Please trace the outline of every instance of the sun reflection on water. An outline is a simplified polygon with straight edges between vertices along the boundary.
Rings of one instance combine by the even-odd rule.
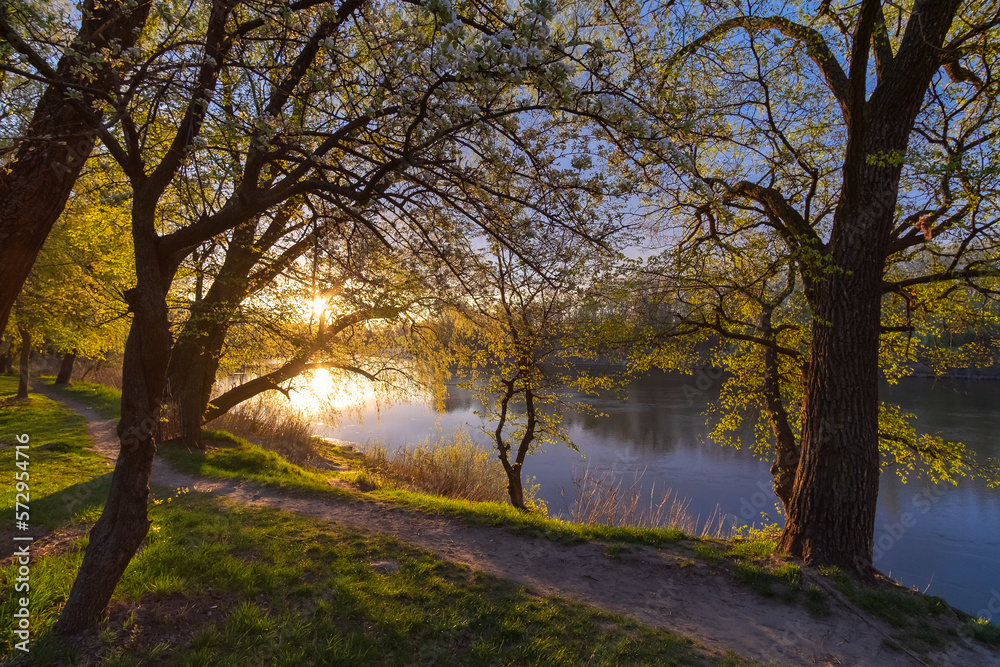
[[[329,411],[341,412],[353,409],[359,409],[378,396],[370,380],[350,373],[338,373],[325,369],[317,369],[303,374],[291,395],[294,408],[312,416],[318,416]]]

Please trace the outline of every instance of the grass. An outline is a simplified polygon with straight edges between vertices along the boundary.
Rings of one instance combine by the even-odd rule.
[[[305,415],[265,395],[259,395],[240,404],[211,422],[212,429],[226,431],[274,451],[290,462],[301,465],[313,463],[319,458],[322,441],[313,435],[313,425]]]
[[[749,587],[762,596],[768,598],[779,598],[784,602],[790,604],[796,603],[803,588],[802,572],[797,564],[787,562],[775,555],[776,542],[770,538],[767,531],[756,530],[752,537],[743,537],[729,541],[708,539],[689,545],[692,551],[701,558],[729,571],[735,580]],[[824,594],[816,586],[806,587],[805,608],[813,617],[826,617],[831,613]]]
[[[96,410],[102,419],[120,419],[121,390],[99,384],[75,381],[69,386],[52,384],[55,378],[44,378],[45,384],[52,392],[84,404]]]
[[[623,478],[616,478],[609,472],[595,472],[588,467],[582,474],[574,474],[572,478],[574,497],[570,509],[570,519],[573,523],[650,528],[671,527],[693,535],[719,537],[723,535],[723,521],[725,516],[717,512],[702,525],[687,510],[690,501],[680,498],[670,489],[657,494],[655,486],[651,487],[647,498],[641,490],[642,473],[638,471],[630,482]]]
[[[153,529],[120,583],[107,620],[97,638],[78,652],[46,634],[69,587],[86,538],[77,541],[69,552],[48,557],[34,565],[33,578],[54,594],[38,603],[33,599],[35,629],[44,633],[32,646],[32,664],[181,665],[457,665],[757,665],[732,655],[708,658],[686,638],[641,626],[633,621],[555,598],[536,596],[524,587],[447,562],[387,537],[368,535],[279,510],[249,508],[203,494],[183,494],[152,508]]]
[[[969,637],[989,646],[1000,647],[1000,627],[951,608],[944,600],[938,597],[925,595],[889,582],[881,582],[875,585],[859,583],[836,568],[822,568],[820,574],[830,579],[836,588],[860,609],[873,616],[886,621],[893,630],[887,645],[896,649],[903,648],[919,653],[940,649],[960,636]],[[960,622],[957,631],[953,628],[942,628],[956,618]]]
[[[366,495],[380,500],[405,505],[433,513],[460,517],[474,525],[497,526],[505,527],[516,533],[561,542],[580,542],[588,540],[612,541],[653,546],[662,546],[690,538],[682,531],[670,528],[652,529],[625,526],[581,525],[531,512],[522,512],[507,504],[484,502],[474,502],[443,498],[399,490],[393,491],[373,491]]]
[[[349,492],[331,486],[328,480],[331,475],[290,463],[278,454],[223,431],[206,431],[205,436],[206,444],[210,446],[205,450],[187,450],[172,446],[163,446],[158,452],[179,471],[189,474],[226,479],[235,479],[251,481],[264,486],[284,491],[293,491],[341,496],[350,496]]]
[[[207,451],[189,450],[167,446],[160,448],[159,453],[181,472],[221,479],[237,479],[250,481],[275,489],[338,497],[344,497],[353,493],[331,486],[328,480],[332,477],[340,477],[355,482],[363,488],[368,481],[358,453],[331,446],[324,453],[324,457],[335,464],[353,469],[345,473],[320,471],[290,463],[276,453],[223,431],[205,431],[205,439],[210,446]],[[523,513],[503,502],[479,502],[451,499],[399,489],[382,489],[363,494],[374,499],[403,505],[431,512],[459,516],[477,525],[504,526],[518,533],[565,542],[581,541],[593,539],[658,546],[673,543],[688,538],[683,531],[668,528],[652,529],[625,526],[579,525],[533,513]],[[72,387],[59,389],[80,402],[100,410],[114,404],[117,390],[98,391],[85,383],[75,383]]]
[[[650,629],[628,619],[555,598],[537,596],[524,587],[455,565],[386,536],[373,536],[279,510],[247,507],[204,494],[154,488],[150,532],[117,588],[107,619],[92,640],[71,648],[49,633],[73,580],[87,542],[85,534],[32,560],[32,638],[30,664],[181,665],[312,664],[351,665],[602,664],[735,666],[757,664],[729,654],[712,658],[684,637]],[[2,415],[4,432],[31,431],[33,441],[56,437],[67,445],[65,452],[32,452],[31,474],[54,483],[38,486],[40,501],[59,493],[64,481],[81,478],[80,460],[107,464],[81,449],[86,442],[85,422],[52,401],[34,395],[29,401],[6,405]],[[232,447],[187,456],[187,465],[219,475],[234,474],[283,487],[290,478],[309,488],[309,475],[251,444],[229,436]],[[20,664],[8,632],[0,640],[6,664]],[[10,619],[16,601],[9,594],[0,600],[0,614]],[[0,572],[6,591],[16,574],[15,564]]]
[[[703,660],[685,640],[577,605],[534,596],[510,583],[476,575],[387,538],[366,536],[274,510],[248,509],[198,494],[165,498],[159,489],[153,527],[145,545],[120,584],[112,617],[89,656],[101,655],[102,664],[410,664],[415,661],[425,664],[754,664],[732,655]],[[615,561],[631,550],[630,544],[665,546],[686,539],[693,553],[720,566],[761,594],[793,602],[804,589],[804,607],[815,616],[830,615],[825,593],[813,584],[803,587],[801,570],[773,556],[774,542],[766,531],[732,541],[690,538],[681,530],[577,524],[515,510],[509,504],[451,499],[396,488],[363,493],[334,488],[327,481],[331,475],[363,482],[358,453],[333,447],[324,456],[346,472],[322,472],[291,464],[278,455],[223,432],[206,433],[213,446],[207,453],[164,448],[164,453],[181,471],[319,495],[377,499],[561,542],[604,540],[606,557]],[[40,503],[80,476],[79,459],[107,465],[84,450],[83,420],[40,396],[26,404],[11,403],[0,415],[7,430],[29,424],[33,439],[64,443],[32,456],[32,474],[52,481]],[[934,627],[935,598],[916,602],[910,597],[856,588],[847,596],[874,616],[915,619],[891,641],[931,648],[953,638]],[[67,551],[33,563],[32,581],[46,592],[31,599],[39,612],[34,629],[44,631],[64,598],[86,541],[84,536]],[[1000,628],[966,617],[964,635],[1000,646]],[[51,655],[48,665],[66,662],[67,648],[46,639],[32,657]],[[79,393],[80,401],[103,401],[104,392]],[[398,566],[384,572],[367,565],[387,561]],[[0,392],[14,389],[13,380],[0,378]],[[49,518],[52,526],[70,518],[66,512]],[[101,476],[84,466],[84,480]],[[163,636],[185,638],[165,647]],[[7,614],[12,600],[2,600],[0,613]]]
[[[27,472],[29,524],[51,529],[68,521],[89,516],[102,506],[109,488],[111,468],[104,458],[88,448],[91,444],[84,418],[55,401],[36,394],[30,394],[28,399],[16,399],[17,379],[0,375],[0,471],[12,482],[3,485],[0,495],[0,511],[6,517],[13,517],[18,491],[14,482],[14,473]],[[26,459],[16,457],[15,438],[26,434],[29,438]]]

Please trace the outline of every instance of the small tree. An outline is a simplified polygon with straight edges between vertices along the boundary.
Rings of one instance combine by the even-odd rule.
[[[521,472],[527,455],[542,443],[564,443],[576,449],[561,422],[560,406],[567,407],[563,395],[570,386],[594,388],[587,375],[578,371],[573,364],[593,355],[593,323],[580,315],[587,305],[589,288],[614,255],[607,243],[612,232],[621,232],[621,216],[611,205],[602,205],[601,189],[581,178],[586,161],[579,161],[576,188],[560,192],[546,188],[543,182],[503,165],[502,152],[492,167],[497,171],[489,181],[505,198],[484,197],[484,212],[499,223],[503,236],[488,242],[488,252],[473,256],[473,270],[463,278],[464,293],[458,299],[461,318],[456,338],[459,372],[467,376],[464,383],[485,406],[485,416],[495,424],[491,435],[508,479],[508,492],[512,506],[527,511]],[[571,407],[586,410],[582,404]]]

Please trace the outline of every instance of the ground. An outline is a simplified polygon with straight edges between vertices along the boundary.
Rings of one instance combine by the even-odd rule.
[[[285,493],[247,483],[197,478],[176,472],[160,458],[154,465],[152,483],[226,498],[248,505],[280,508],[360,530],[387,534],[451,561],[525,585],[540,594],[553,595],[633,618],[645,625],[682,634],[713,651],[730,652],[779,665],[961,665],[970,667],[1000,664],[996,654],[967,639],[959,639],[948,653],[919,656],[905,649],[888,649],[885,643],[892,630],[888,624],[864,614],[817,575],[805,572],[805,577],[830,592],[830,613],[821,619],[808,615],[802,606],[763,596],[737,581],[710,559],[696,557],[686,544],[654,548],[638,545],[612,546],[596,542],[569,544],[514,534],[501,529],[470,526],[466,521],[375,501],[311,497]],[[118,444],[113,421],[101,419],[91,408],[54,394],[48,394],[84,415],[96,450],[113,461],[117,455]],[[68,533],[50,534],[38,549],[52,549],[74,537]],[[396,563],[383,561],[370,564],[375,571],[392,571]]]

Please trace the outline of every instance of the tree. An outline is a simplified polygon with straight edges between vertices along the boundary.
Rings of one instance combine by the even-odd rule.
[[[778,249],[777,272],[762,261],[764,273],[743,278],[770,281],[768,289],[758,291],[758,315],[766,314],[787,285],[799,285],[808,311],[806,360],[802,361],[801,449],[779,548],[813,565],[834,565],[867,579],[875,576],[872,554],[880,462],[878,378],[882,336],[907,330],[882,322],[886,298],[915,299],[906,292],[915,286],[952,285],[989,293],[985,281],[995,275],[997,212],[988,196],[996,184],[995,85],[993,71],[1000,16],[996,3],[953,0],[917,0],[902,4],[867,0],[839,8],[830,3],[742,9],[693,2],[672,8],[674,22],[659,33],[670,55],[661,65],[662,78],[650,87],[689,111],[685,121],[662,125],[660,136],[645,137],[654,161],[671,165],[674,181],[669,207],[686,223],[680,234],[689,249],[705,244],[730,257],[746,256],[759,240]],[[780,352],[776,328],[760,320],[740,323],[756,328],[758,345]],[[689,28],[703,32],[688,42]],[[904,265],[920,274],[897,271]]]
[[[70,360],[78,354],[92,358],[102,358],[109,352],[122,350],[127,324],[119,295],[132,277],[129,249],[121,243],[122,234],[127,232],[122,209],[114,200],[115,187],[100,175],[92,171],[83,174],[61,217],[46,240],[16,302],[8,331],[37,349],[65,353]],[[27,357],[22,356],[22,383],[27,391]]]
[[[155,452],[154,436],[165,394],[172,341],[168,302],[180,266],[194,250],[302,195],[311,194],[349,211],[380,198],[396,200],[399,221],[406,221],[411,187],[445,196],[463,182],[483,137],[496,132],[517,136],[522,114],[547,111],[551,103],[539,98],[543,91],[559,100],[570,93],[569,71],[550,50],[552,8],[543,1],[511,14],[506,7],[468,8],[461,17],[449,2],[420,6],[347,0],[335,6],[311,2],[245,5],[218,0],[185,8],[165,8],[138,47],[145,60],[123,75],[114,110],[121,119],[118,131],[102,133],[102,141],[129,184],[136,285],[124,293],[133,318],[124,356],[119,456],[104,511],[91,532],[87,550],[56,630],[71,635],[91,627],[107,604],[120,577],[148,530],[148,481]],[[200,204],[189,217],[173,215],[186,192],[195,192]],[[498,237],[489,219],[475,221],[479,228]]]
[[[491,435],[508,480],[507,486],[511,505],[527,512],[521,473],[526,458],[539,444],[564,442],[573,446],[561,424],[561,416],[556,409],[560,391],[573,382],[572,368],[567,357],[573,348],[572,313],[577,282],[583,280],[580,257],[574,257],[573,240],[564,236],[558,241],[549,238],[539,243],[518,243],[518,249],[529,250],[533,262],[543,273],[521,261],[514,252],[497,244],[491,246],[492,255],[481,262],[476,277],[468,277],[470,290],[460,311],[451,346],[456,351],[458,372],[464,376],[463,385],[472,390],[485,407],[487,419],[496,423]],[[520,220],[524,233],[532,228],[531,220]]]
[[[435,268],[428,248],[421,253],[398,242],[388,246],[366,226],[342,215],[326,217],[314,209],[318,217],[307,237],[311,258],[291,263],[278,279],[255,285],[255,304],[243,303],[238,328],[227,342],[225,355],[219,347],[219,359],[231,367],[258,364],[262,358],[279,361],[255,376],[232,386],[200,405],[200,424],[218,418],[242,402],[266,391],[276,390],[288,395],[293,379],[304,373],[322,370],[354,374],[375,382],[388,382],[410,374],[415,365],[403,357],[410,346],[399,338],[396,327],[426,310],[437,298],[435,288],[440,280],[440,267]],[[374,215],[365,216],[366,224],[375,226]],[[212,285],[219,284],[221,273]],[[234,319],[222,325],[228,328]]]
[[[26,80],[44,85],[36,99],[27,100],[10,97],[19,104],[34,104],[29,122],[14,125],[18,138],[0,152],[3,162],[0,171],[0,261],[5,277],[0,283],[0,332],[6,329],[10,311],[51,228],[55,224],[96,141],[109,106],[109,95],[118,83],[121,66],[135,44],[153,6],[152,0],[95,2],[87,0],[82,5],[80,26],[72,40],[64,40],[65,31],[44,7],[28,3],[4,3],[0,11],[0,37],[4,48],[0,52],[0,72],[9,91],[21,88]],[[33,36],[24,38],[17,28]],[[53,44],[59,45],[55,52],[49,50]]]

